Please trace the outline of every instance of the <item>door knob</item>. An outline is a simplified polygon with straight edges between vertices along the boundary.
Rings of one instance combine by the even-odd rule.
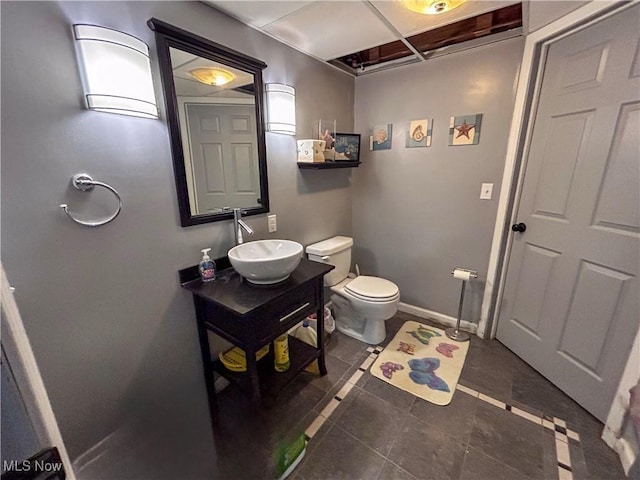
[[[522,233],[526,231],[526,224],[522,223],[516,223],[518,224],[513,224],[511,227],[512,231]]]

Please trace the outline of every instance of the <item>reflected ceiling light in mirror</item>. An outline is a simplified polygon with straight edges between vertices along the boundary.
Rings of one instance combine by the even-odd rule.
[[[93,110],[149,118],[159,118],[151,71],[148,47],[144,42],[130,35],[108,28],[91,25],[78,24],[73,26],[86,100],[88,108]]]
[[[402,0],[402,2],[409,10],[423,14],[440,14],[455,8],[466,2],[466,0]]]
[[[266,131],[291,135],[296,135],[295,94],[295,89],[289,85],[273,83],[265,84],[266,102]]]
[[[205,67],[194,69],[189,71],[189,74],[199,82],[207,85],[218,86],[222,86],[230,82],[235,78],[233,74],[225,70],[211,67]]]

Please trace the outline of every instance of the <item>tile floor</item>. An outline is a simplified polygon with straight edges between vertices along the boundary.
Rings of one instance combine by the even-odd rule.
[[[444,407],[434,405],[387,384],[366,372],[308,443],[306,456],[290,478],[297,480],[377,479],[382,480],[446,479],[467,480],[563,479],[558,470],[554,431],[460,391],[456,391],[451,404]],[[326,352],[328,375],[322,378],[303,373],[272,402],[267,402],[258,409],[251,408],[246,398],[232,385],[218,396],[220,416],[213,435],[218,450],[215,479],[271,479],[275,468],[274,452],[307,428],[369,355],[366,345],[334,332]],[[566,421],[567,427],[580,435],[580,443],[569,439],[568,448],[573,479],[605,480],[626,478],[616,455],[600,440],[603,425],[497,341],[484,341],[473,336],[459,384],[538,416],[556,417]],[[399,312],[395,317],[387,322],[387,343],[407,320],[427,321]]]

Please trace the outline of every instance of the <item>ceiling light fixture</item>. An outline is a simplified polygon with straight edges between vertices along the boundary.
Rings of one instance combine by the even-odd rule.
[[[188,73],[199,82],[207,85],[218,86],[224,85],[230,82],[235,78],[233,74],[225,70],[211,67],[205,67],[192,70]]]
[[[465,0],[402,0],[402,2],[409,10],[423,14],[439,14],[453,9],[461,5],[467,1]]]

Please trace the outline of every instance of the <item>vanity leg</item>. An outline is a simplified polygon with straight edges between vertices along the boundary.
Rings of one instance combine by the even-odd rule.
[[[248,355],[245,355],[247,362],[247,372],[249,376],[251,384],[251,397],[252,401],[258,401],[261,397],[257,364],[255,346],[251,346],[250,348],[247,348]]]
[[[208,331],[204,324],[205,314],[205,302],[199,297],[194,294],[194,300],[197,322],[200,347],[205,381],[212,424],[216,424],[218,411],[216,397],[214,371],[212,367],[211,353],[209,344]]]
[[[320,355],[318,359],[319,372],[322,377],[327,374],[324,351],[324,298],[323,277],[320,277],[318,282],[319,286],[319,309],[316,314],[317,324],[316,322],[317,334],[317,344],[320,351]]]

